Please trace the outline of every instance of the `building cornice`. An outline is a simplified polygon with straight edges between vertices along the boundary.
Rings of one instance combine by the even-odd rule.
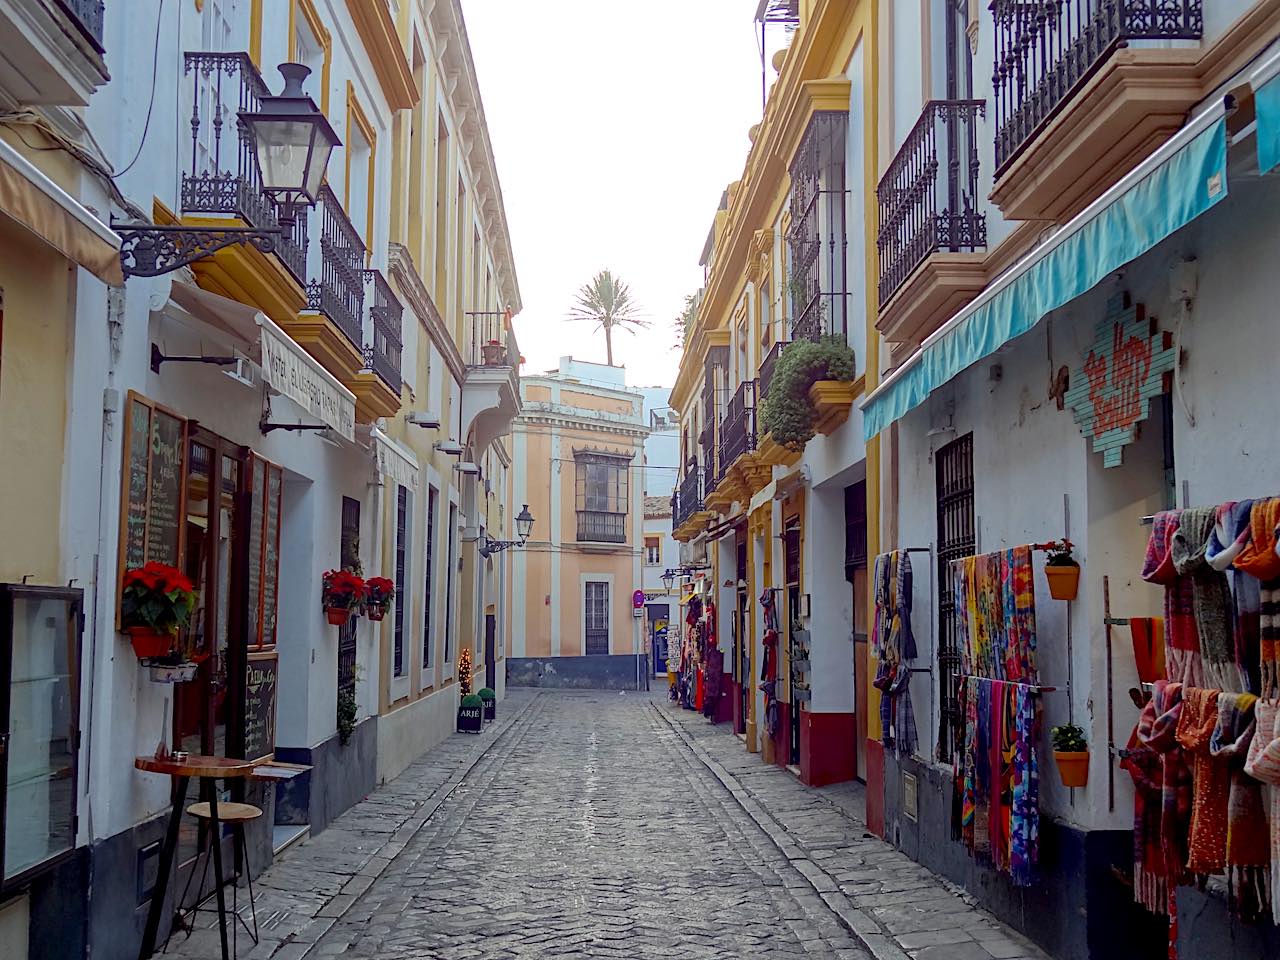
[[[554,410],[538,409],[539,404],[525,401],[524,409],[516,422],[526,426],[533,425],[577,429],[590,432],[599,432],[641,440],[648,436],[649,431],[641,425],[619,421],[611,421],[562,413]]]

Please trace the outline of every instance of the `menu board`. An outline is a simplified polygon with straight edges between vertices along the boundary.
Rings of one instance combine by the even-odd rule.
[[[180,567],[184,509],[184,476],[186,421],[137,394],[130,392],[125,421],[121,530],[120,538],[121,574],[151,561]]]
[[[251,494],[249,504],[247,605],[248,609],[248,642],[251,647],[259,644],[261,632],[261,569],[263,505],[263,492],[266,462],[254,455],[251,467]]]
[[[123,568],[130,569],[142,566],[146,561],[147,533],[147,510],[149,495],[149,480],[151,409],[148,405],[136,399],[130,399],[126,429],[125,496],[125,510],[123,540]]]
[[[153,412],[150,448],[150,474],[147,528],[147,559],[173,566],[178,566],[182,516],[184,421],[158,409]]]
[[[250,653],[247,659],[247,670],[244,701],[245,707],[244,748],[244,758],[250,760],[261,760],[274,754],[276,727],[276,711],[278,684],[278,658],[276,652],[265,653]]]
[[[272,465],[268,470],[267,499],[264,521],[263,584],[262,644],[272,644],[276,642],[277,596],[278,585],[280,506],[282,487],[282,469]]]

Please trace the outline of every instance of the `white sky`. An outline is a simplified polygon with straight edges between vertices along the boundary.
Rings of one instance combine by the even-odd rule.
[[[627,366],[630,385],[673,384],[678,362],[672,321],[703,279],[698,260],[723,189],[741,175],[749,145],[748,130],[761,116],[760,65],[753,18],[757,0],[685,0],[676,3],[612,0],[463,0],[464,14],[501,181],[524,307],[514,322],[527,373],[553,368],[562,354],[604,363],[604,338],[588,324],[564,321],[577,290],[605,267],[627,282],[652,329],[614,337],[615,363]]]

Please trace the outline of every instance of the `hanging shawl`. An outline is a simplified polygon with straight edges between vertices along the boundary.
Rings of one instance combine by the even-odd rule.
[[[1013,761],[1012,808],[1012,821],[1010,835],[1010,876],[1017,886],[1030,886],[1034,879],[1033,872],[1038,859],[1039,779],[1036,745],[1040,734],[1040,702],[1038,689],[1025,685],[1015,687],[1016,701],[1016,747]]]
[[[1174,566],[1171,552],[1172,540],[1179,527],[1180,511],[1165,511],[1155,515],[1141,576],[1145,581],[1165,586],[1164,623],[1168,678],[1188,686],[1203,686],[1203,672],[1194,612],[1194,598],[1190,581],[1180,576]]]
[[[884,661],[879,666],[873,685],[882,692],[880,704],[881,738],[883,745],[899,758],[913,755],[918,742],[918,736],[910,694],[911,669],[905,664],[894,664]]]
[[[1247,753],[1244,770],[1247,775],[1263,783],[1262,789],[1266,795],[1266,806],[1270,837],[1270,905],[1272,918],[1280,917],[1280,704],[1259,700],[1255,706],[1256,718],[1256,731]]]
[[[1179,683],[1160,680],[1155,683],[1152,696],[1143,710],[1131,741],[1134,745],[1124,765],[1135,781],[1135,884],[1135,899],[1154,912],[1166,913],[1175,899],[1174,890],[1185,874],[1187,825],[1191,807],[1190,777],[1176,735],[1183,708],[1183,688]]]
[[[893,616],[888,644],[890,649],[897,659],[904,662],[914,660],[917,653],[911,622],[913,583],[912,568],[909,556],[905,551],[895,551],[894,556]]]
[[[874,619],[870,641],[872,655],[882,660],[884,647],[887,642],[891,617],[891,604],[890,600],[893,553],[886,553],[876,557],[874,562],[873,579]]]
[[[1246,691],[1256,693],[1261,690],[1259,671],[1260,647],[1260,581],[1252,575],[1231,566],[1252,540],[1251,519],[1254,500],[1225,503],[1216,508],[1216,520],[1205,555],[1209,566],[1218,571],[1231,571],[1233,606],[1233,631],[1236,663]]]
[[[1177,738],[1191,762],[1193,779],[1192,808],[1187,867],[1193,873],[1203,877],[1224,872],[1226,867],[1227,809],[1229,793],[1229,772],[1225,760],[1218,760],[1210,756],[1210,742],[1217,725],[1219,691],[1199,688],[1187,688],[1184,694],[1184,705],[1177,732]]]
[[[969,606],[970,589],[975,557],[969,557],[951,562],[950,566],[953,607],[955,614],[955,650],[961,657],[961,676],[968,676],[973,674],[971,625],[973,621]]]
[[[1004,552],[1000,557],[1005,614],[1004,620],[1007,645],[1004,660],[1006,678],[1022,683],[1033,684],[1038,682],[1035,660],[1036,630],[1032,552],[1030,546],[1019,546]]]
[[[1136,617],[1130,619],[1129,623],[1132,643],[1139,680],[1144,683],[1152,683],[1165,677],[1165,658],[1163,621],[1159,618],[1146,618]]]
[[[1170,550],[1172,562],[1178,574],[1190,580],[1196,629],[1201,654],[1205,686],[1231,691],[1241,691],[1244,685],[1236,663],[1233,633],[1233,605],[1227,575],[1208,566],[1205,556],[1217,518],[1215,508],[1193,508],[1182,511],[1178,529],[1173,535]]]
[[[1233,562],[1236,571],[1257,578],[1260,582],[1258,591],[1260,666],[1260,691],[1265,698],[1275,698],[1280,691],[1280,556],[1277,552],[1277,527],[1280,523],[1280,497],[1253,501],[1250,513],[1248,541]]]
[[[1254,708],[1258,698],[1248,693],[1221,693],[1218,698],[1218,720],[1209,747],[1210,757],[1229,768],[1229,785],[1225,855],[1233,908],[1236,915],[1251,922],[1257,918],[1266,899],[1266,878],[1269,861],[1267,821],[1264,814],[1260,783],[1244,773],[1244,763],[1255,732]]]

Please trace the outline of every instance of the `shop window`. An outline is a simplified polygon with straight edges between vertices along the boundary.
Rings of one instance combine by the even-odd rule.
[[[959,711],[960,652],[957,640],[956,613],[950,570],[951,561],[975,554],[976,549],[974,503],[973,436],[970,432],[941,448],[935,454],[936,479],[938,612],[940,727],[938,733],[938,759],[949,763],[962,735],[963,719]]]
[[[0,881],[0,890],[9,890],[50,869],[74,851],[78,823],[79,673],[84,599],[80,590],[0,583]]]
[[[424,613],[422,648],[423,655],[422,662],[425,668],[433,664],[433,613],[432,600],[434,589],[435,519],[437,509],[438,493],[435,487],[428,485],[428,494],[425,538]]]
[[[609,651],[609,583],[602,581],[587,581],[584,585],[584,597],[585,655],[607,655]]]
[[[661,538],[657,537],[645,536],[645,564],[651,566],[657,566],[661,565]]]
[[[396,597],[393,606],[394,627],[393,636],[393,673],[397,678],[406,675],[404,636],[405,611],[409,603],[407,569],[410,535],[411,494],[407,486],[397,485],[396,529],[394,569]]]

